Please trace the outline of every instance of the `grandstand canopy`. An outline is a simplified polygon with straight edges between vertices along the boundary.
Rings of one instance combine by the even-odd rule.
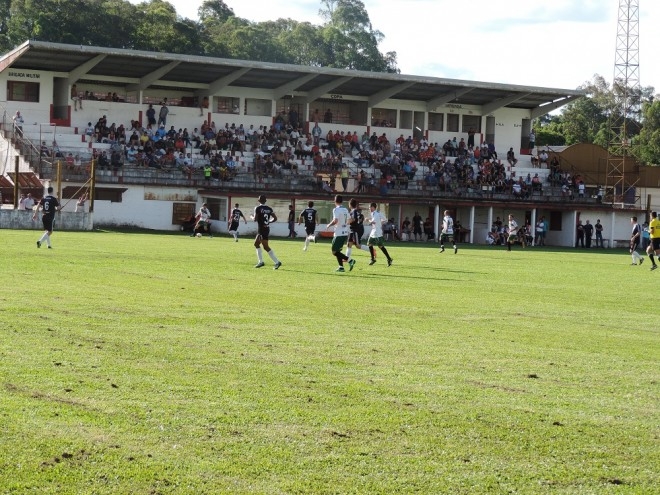
[[[273,90],[277,98],[292,94],[310,95],[310,101],[326,93],[368,97],[372,106],[387,98],[425,102],[429,111],[442,104],[451,103],[481,106],[489,110],[505,107],[531,110],[533,117],[545,114],[585,94],[580,91],[408,75],[359,71],[185,55],[32,41],[27,41],[0,58],[0,71],[8,68],[60,72],[71,80],[100,81],[111,80],[144,89],[162,86],[186,88],[197,91],[211,90],[215,87],[226,85],[242,88],[256,88]]]

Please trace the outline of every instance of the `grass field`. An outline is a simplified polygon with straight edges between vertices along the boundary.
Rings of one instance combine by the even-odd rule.
[[[368,255],[358,251],[355,271],[337,275],[327,240],[302,253],[302,241],[272,240],[283,267],[275,272],[267,256],[266,267],[255,271],[256,256],[249,238],[236,243],[225,237],[196,239],[181,235],[104,232],[54,234],[52,250],[35,248],[36,232],[0,230],[4,286],[0,295],[0,494],[389,494],[402,493],[439,494],[641,494],[658,493],[659,439],[659,334],[657,321],[660,272],[649,272],[649,261],[636,268],[622,251],[588,251],[462,247],[457,255],[425,245],[389,244],[395,264],[389,269],[381,253],[376,265],[367,267]]]

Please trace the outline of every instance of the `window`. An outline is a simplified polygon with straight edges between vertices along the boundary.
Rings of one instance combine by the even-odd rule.
[[[272,100],[250,98],[246,98],[245,103],[244,114],[251,116],[272,116]]]
[[[196,213],[195,208],[196,205],[193,203],[178,203],[173,203],[172,225],[180,225],[189,220]]]
[[[450,132],[458,132],[459,130],[459,115],[457,114],[448,114],[447,117],[447,131]]]
[[[397,123],[396,119],[397,115],[397,111],[393,109],[374,108],[372,109],[371,124],[374,127],[390,127],[392,128],[397,127]]]
[[[96,187],[94,191],[94,199],[99,201],[122,202],[122,194],[128,189],[122,188],[104,188]]]
[[[7,81],[7,99],[10,101],[39,102],[39,96],[40,84],[36,83],[19,81]]]
[[[216,97],[216,112],[224,114],[239,114],[240,106],[240,98],[224,97]]]
[[[444,113],[433,113],[429,112],[429,123],[428,128],[432,131],[444,131]]]
[[[473,115],[463,115],[462,124],[462,133],[468,133],[470,129],[474,129],[476,133],[479,132],[481,127],[481,117]]]

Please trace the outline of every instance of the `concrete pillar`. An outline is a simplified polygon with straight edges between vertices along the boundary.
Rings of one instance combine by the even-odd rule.
[[[475,218],[475,206],[472,206],[470,210],[469,225],[470,230],[469,239],[468,243],[473,244],[474,242],[474,234],[475,230],[474,226]]]
[[[435,235],[435,239],[437,242],[439,238],[440,220],[440,205],[436,204],[434,210],[434,216],[433,223]]]
[[[537,210],[538,209],[534,208],[531,213],[531,225],[533,241],[532,242],[532,246],[536,245],[535,244],[536,236],[536,220]]]

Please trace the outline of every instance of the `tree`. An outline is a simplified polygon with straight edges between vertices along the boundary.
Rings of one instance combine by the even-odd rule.
[[[643,126],[639,138],[639,154],[638,158],[644,163],[651,165],[660,165],[660,100],[645,103],[643,109]]]

